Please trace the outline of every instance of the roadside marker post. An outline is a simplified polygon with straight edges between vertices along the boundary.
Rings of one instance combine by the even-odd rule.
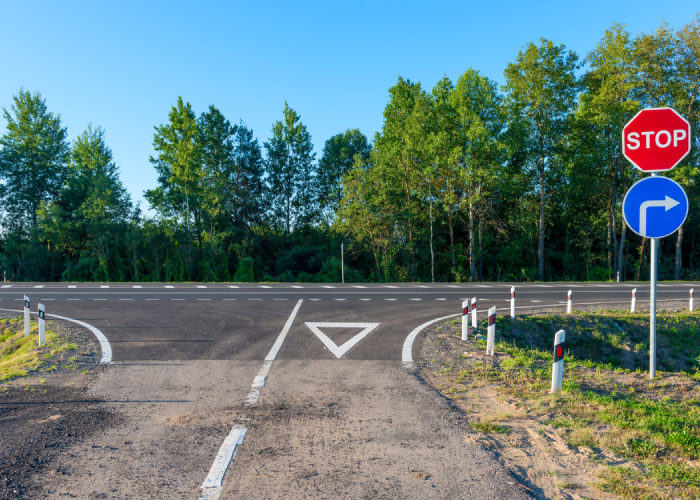
[[[344,284],[344,243],[345,242],[341,243],[341,283]]]
[[[39,307],[39,346],[46,344],[45,333],[45,309],[43,304],[39,304],[38,309]]]
[[[486,354],[492,356],[494,355],[495,345],[495,333],[496,327],[495,322],[496,310],[495,306],[488,310],[488,326],[487,343],[487,347]]]
[[[634,184],[625,195],[622,206],[622,212],[628,227],[637,234],[651,240],[650,273],[650,351],[649,376],[653,380],[656,375],[656,316],[658,249],[658,240],[675,232],[683,225],[688,214],[689,204],[686,193],[678,183],[666,177],[659,177],[657,172],[670,171],[680,163],[691,150],[691,128],[689,122],[672,108],[649,108],[642,110],[624,126],[622,136],[622,153],[633,166],[644,172],[652,172],[651,177],[644,178]]]
[[[620,273],[618,270],[616,274],[616,279],[619,284],[620,281]]]
[[[563,376],[564,352],[565,334],[565,330],[560,330],[555,334],[552,373],[552,381],[551,392],[552,394],[560,392],[562,388]]]
[[[572,290],[570,290],[568,291],[567,310],[567,314],[571,314],[572,312]]]
[[[30,336],[30,300],[28,296],[24,296],[24,321],[25,337]]]
[[[689,309],[692,312],[694,309],[694,296],[693,298],[694,289],[690,289]]]
[[[515,319],[515,287],[511,287],[511,319]]]
[[[634,313],[636,309],[636,291],[637,289],[636,288],[632,290],[632,297],[631,308],[631,312]]]
[[[468,338],[468,332],[469,324],[468,326],[469,304],[469,300],[465,300],[462,305],[462,341],[466,341]]]
[[[472,326],[476,331],[477,327],[477,313],[476,298],[472,298],[471,300],[472,318]]]

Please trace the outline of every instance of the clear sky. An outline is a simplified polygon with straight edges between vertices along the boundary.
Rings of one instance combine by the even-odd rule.
[[[380,128],[389,89],[400,75],[430,88],[445,74],[454,80],[470,66],[502,84],[504,70],[525,43],[546,37],[583,55],[597,44],[606,28],[615,22],[625,23],[632,33],[651,32],[665,20],[676,30],[695,18],[700,5],[696,0],[647,1],[610,0],[526,2],[441,2],[347,0],[343,2],[273,1],[123,1],[116,2],[0,0],[1,41],[0,62],[0,107],[8,108],[19,89],[42,92],[50,111],[59,112],[72,140],[91,122],[104,128],[126,187],[146,210],[142,192],[156,185],[157,176],[148,159],[152,151],[153,127],[166,122],[169,110],[179,96],[192,103],[197,115],[214,103],[233,124],[242,119],[253,130],[261,145],[268,137],[273,122],[281,118],[285,99],[300,115],[311,134],[319,157],[326,138],[355,126],[371,138]],[[2,134],[7,124],[0,118]]]

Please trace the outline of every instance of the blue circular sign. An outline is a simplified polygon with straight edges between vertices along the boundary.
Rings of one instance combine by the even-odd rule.
[[[641,236],[649,238],[660,238],[670,235],[681,227],[687,216],[689,208],[688,198],[682,187],[674,181],[666,177],[652,176],[640,180],[631,187],[624,198],[622,209],[623,215],[630,229]]]

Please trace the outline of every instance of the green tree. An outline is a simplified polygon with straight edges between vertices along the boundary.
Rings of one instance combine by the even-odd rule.
[[[45,101],[40,93],[32,93],[20,89],[18,95],[14,96],[11,112],[3,108],[4,117],[7,121],[7,131],[0,139],[0,178],[4,183],[1,191],[3,207],[8,225],[22,232],[37,224],[37,217],[41,203],[56,199],[64,181],[70,148],[67,138],[67,129],[61,126],[60,116],[48,111]]]
[[[543,37],[538,45],[529,42],[519,53],[515,63],[509,63],[505,71],[507,99],[513,125],[522,127],[525,139],[524,143],[526,160],[523,164],[531,184],[531,190],[539,199],[537,262],[540,281],[544,281],[544,251],[545,219],[547,199],[561,186],[563,170],[559,157],[571,115],[575,105],[579,84],[575,72],[578,67],[578,57],[576,53],[565,49],[564,45],[556,45]]]
[[[202,244],[202,219],[205,194],[202,181],[205,177],[203,166],[202,144],[199,127],[192,106],[179,97],[177,105],[172,107],[169,116],[169,124],[155,127],[153,146],[157,153],[157,157],[150,157],[150,161],[159,174],[158,180],[159,186],[152,190],[148,190],[143,194],[153,208],[164,217],[183,220],[187,228],[188,262],[188,272],[191,280],[190,221],[194,222],[195,234],[200,252]]]
[[[329,226],[333,215],[337,210],[344,195],[343,190],[343,179],[352,168],[358,156],[365,164],[368,160],[371,150],[371,144],[365,135],[361,133],[359,129],[348,129],[343,133],[337,134],[326,141],[317,167],[318,173],[317,179],[319,194],[319,206]]]
[[[274,225],[283,228],[288,236],[293,229],[314,223],[317,213],[317,195],[314,188],[314,165],[315,155],[310,135],[305,126],[300,120],[300,116],[285,102],[283,121],[276,121],[272,128],[272,137],[264,143],[267,153],[266,169],[270,198],[270,215]]]

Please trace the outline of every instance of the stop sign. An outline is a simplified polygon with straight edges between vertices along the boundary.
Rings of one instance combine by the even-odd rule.
[[[634,166],[645,172],[655,172],[672,170],[690,151],[690,124],[672,108],[648,108],[639,112],[623,129],[623,154]]]

